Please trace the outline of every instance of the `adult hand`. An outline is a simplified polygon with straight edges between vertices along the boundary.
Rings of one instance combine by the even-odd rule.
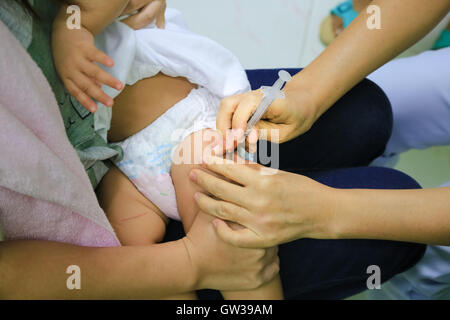
[[[198,283],[196,287],[201,289],[205,288],[221,290],[250,290],[255,289],[270,281],[278,274],[279,268],[279,260],[277,254],[277,248],[261,249],[254,249],[240,248],[229,244],[220,239],[217,235],[211,223],[212,217],[204,213],[200,212],[197,216],[191,228],[183,240],[197,275]]]
[[[127,18],[121,21],[134,29],[139,29],[143,28],[152,23],[156,18],[156,26],[161,29],[164,29],[165,25],[165,20],[166,0],[130,0],[128,4],[123,13],[124,14],[132,14]],[[134,12],[139,11],[136,13]]]
[[[312,97],[307,90],[301,87],[287,87],[283,90],[285,94],[285,99],[276,99],[269,108],[262,119],[255,126],[259,134],[259,137],[277,143],[281,143],[292,139],[308,131],[319,116]],[[216,122],[217,128],[224,137],[229,137],[229,130],[241,133],[236,135],[236,140],[226,139],[227,150],[232,149],[235,141],[239,139],[245,131],[247,123],[253,113],[261,101],[263,96],[260,90],[256,90],[247,93],[231,96],[223,99],[220,105]]]
[[[204,165],[206,169],[214,173],[214,175],[200,169],[191,170],[190,178],[207,193],[196,193],[195,198],[198,205],[202,211],[217,217],[213,222],[220,237],[224,240],[234,245],[249,248],[270,247],[304,237],[313,238],[335,238],[333,208],[337,201],[336,190],[323,185],[303,176],[263,167],[257,164],[248,165],[240,164],[224,159],[212,157]],[[224,221],[230,221],[243,225],[244,229],[234,230]],[[217,174],[226,178],[221,178]]]

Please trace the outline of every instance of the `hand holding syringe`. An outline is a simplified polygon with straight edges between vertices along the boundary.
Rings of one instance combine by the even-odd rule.
[[[274,83],[272,87],[266,86],[262,86],[260,89],[263,94],[262,100],[251,117],[247,124],[247,128],[244,135],[238,143],[237,150],[240,157],[249,161],[256,162],[256,153],[248,153],[245,148],[245,141],[255,125],[260,121],[268,109],[275,99],[284,99],[285,95],[281,89],[282,89],[285,83],[291,80],[291,76],[286,70],[282,70],[278,73],[279,79]]]

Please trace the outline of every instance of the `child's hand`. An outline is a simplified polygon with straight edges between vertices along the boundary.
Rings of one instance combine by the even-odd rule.
[[[64,23],[55,22],[52,35],[52,50],[56,69],[60,77],[70,94],[74,97],[87,109],[92,112],[97,111],[97,106],[93,99],[109,107],[113,106],[113,99],[104,93],[101,88],[102,83],[118,90],[122,90],[122,83],[101,68],[95,63],[99,63],[108,67],[112,67],[114,63],[112,59],[95,47],[93,35],[85,28],[69,30]]]
[[[121,21],[134,29],[140,29],[145,27],[155,21],[156,25],[159,29],[164,29],[165,25],[165,20],[166,0],[130,0],[127,6],[124,11],[124,14],[133,14],[129,17]],[[137,15],[133,13],[138,11]]]

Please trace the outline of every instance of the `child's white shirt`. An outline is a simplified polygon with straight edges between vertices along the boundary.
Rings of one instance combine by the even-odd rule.
[[[134,30],[117,20],[95,38],[97,48],[103,51],[115,61],[114,67],[105,69],[123,83],[131,85],[142,79],[156,75],[160,72],[173,77],[185,77],[191,82],[207,89],[212,93],[221,98],[250,90],[250,86],[245,71],[238,60],[231,52],[212,40],[192,32],[188,28],[181,13],[174,9],[168,8],[165,15],[166,19],[165,29],[159,29],[153,24],[139,30]],[[96,129],[106,141],[106,134],[109,129],[111,120],[111,109],[99,103],[99,108],[94,116]],[[120,92],[107,86],[101,88],[114,99]]]

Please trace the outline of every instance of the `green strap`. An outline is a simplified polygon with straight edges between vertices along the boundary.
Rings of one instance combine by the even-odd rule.
[[[435,43],[432,49],[435,50],[441,49],[443,48],[450,47],[450,30],[444,29],[441,34],[437,41]]]

